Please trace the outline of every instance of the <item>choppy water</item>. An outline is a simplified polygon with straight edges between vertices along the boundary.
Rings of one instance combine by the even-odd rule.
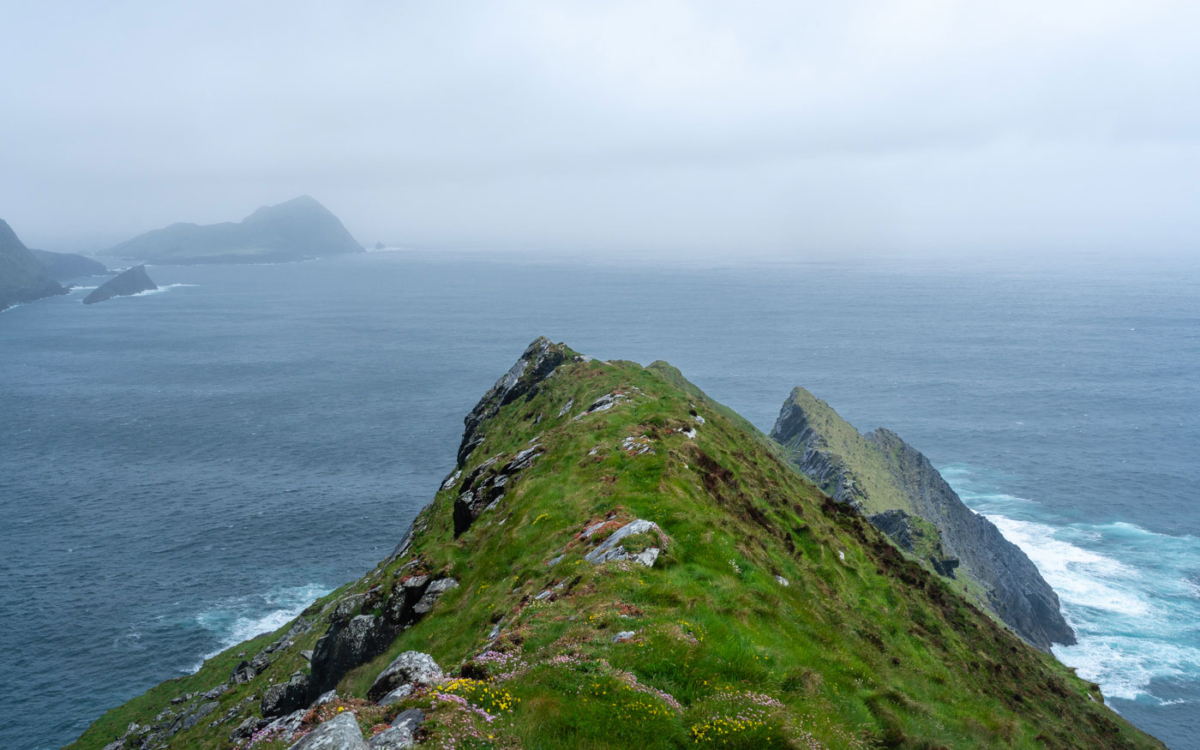
[[[792,386],[805,385],[863,430],[885,424],[925,451],[966,499],[1027,551],[1059,593],[1081,643],[1056,653],[1101,685],[1113,706],[1175,748],[1200,748],[1200,423],[1200,297],[1196,264],[948,267],[893,264],[690,267],[556,262],[394,252],[283,266],[150,268],[162,292],[82,307],[83,290],[0,313],[0,614],[0,748],[51,748],[69,741],[102,711],[196,665],[206,655],[285,621],[317,595],[366,571],[391,548],[453,461],[463,415],[535,335],[544,334],[597,357],[671,361],[708,392],[767,430]]]

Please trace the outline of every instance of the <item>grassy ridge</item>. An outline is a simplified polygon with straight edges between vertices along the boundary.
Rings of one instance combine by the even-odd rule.
[[[432,747],[831,747],[981,748],[1004,747],[1146,748],[1162,746],[1102,705],[1097,688],[1009,633],[892,546],[859,516],[832,502],[778,458],[777,451],[738,415],[710,401],[665,363],[645,369],[631,362],[566,364],[542,384],[534,398],[512,402],[483,427],[488,439],[471,456],[467,469],[499,453],[509,457],[536,440],[546,450],[496,506],[455,539],[451,512],[457,488],[441,491],[419,517],[412,549],[337,595],[389,586],[413,567],[457,578],[461,585],[443,596],[432,613],[397,638],[387,653],[349,673],[338,687],[341,700],[314,713],[314,722],[339,709],[355,711],[365,731],[413,704],[429,711],[425,742]],[[421,650],[463,678],[384,710],[362,702],[374,678],[399,652]],[[623,562],[594,566],[582,558],[594,546],[578,536],[588,525],[609,519],[612,529],[635,517],[655,521],[667,538],[629,538],[627,546],[666,545],[653,569]],[[72,748],[101,748],[137,717],[152,716],[185,686],[168,683],[102,717]],[[265,674],[226,693],[214,718],[294,671],[328,620],[315,605],[316,628]],[[229,730],[258,707],[251,701],[244,712],[213,729],[206,722],[172,737],[171,748],[226,748]],[[252,653],[273,638],[266,635],[210,660],[188,684],[206,688],[226,680],[239,651]],[[630,398],[617,407],[576,420],[573,416],[598,397],[618,390]],[[620,446],[627,437],[647,439],[654,452],[635,456]],[[556,416],[574,398],[570,414]],[[286,747],[278,740],[258,747]]]

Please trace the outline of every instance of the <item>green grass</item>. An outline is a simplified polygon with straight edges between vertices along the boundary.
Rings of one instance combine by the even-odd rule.
[[[426,525],[408,552],[338,594],[389,584],[415,556],[426,570],[460,580],[425,619],[400,634],[387,653],[347,674],[338,689],[365,729],[412,704],[430,710],[428,746],[561,748],[592,747],[982,747],[1161,748],[1095,699],[1098,691],[1052,658],[1026,645],[918,564],[906,558],[859,516],[832,502],[781,460],[776,449],[744,420],[708,399],[667,365],[586,362],[564,366],[528,401],[516,400],[483,426],[487,441],[470,456],[468,469],[496,454],[512,455],[537,437],[546,450],[500,502],[456,540],[452,520],[453,489],[438,494],[419,520]],[[449,672],[483,680],[412,698],[382,714],[359,703],[376,676],[397,654],[411,649],[429,653]],[[616,562],[597,567],[581,559],[591,547],[575,537],[586,526],[611,515],[620,521],[644,518],[657,523],[668,538],[654,569]],[[137,716],[151,717],[187,686],[176,680],[104,715],[72,748],[100,748]],[[239,650],[253,652],[273,638],[265,635],[211,660],[186,684],[206,689],[226,678]],[[173,748],[226,748],[228,731],[257,706],[213,730],[201,725],[172,739]],[[297,646],[265,675],[226,694],[220,711],[300,667]],[[620,389],[631,401],[577,421],[571,418],[599,396]],[[653,441],[654,454],[630,456],[618,447],[625,437],[643,435]],[[478,658],[496,621],[503,629],[490,657]],[[663,543],[646,535],[626,540],[632,550]],[[304,637],[309,649],[327,622],[318,614],[318,627]],[[534,596],[559,584],[563,586],[547,601]],[[632,641],[612,642],[619,631],[635,631]],[[576,406],[568,416],[555,416],[572,397]],[[679,431],[696,427],[695,441]]]

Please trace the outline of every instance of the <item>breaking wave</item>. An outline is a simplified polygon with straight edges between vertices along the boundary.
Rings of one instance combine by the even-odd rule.
[[[232,599],[197,615],[195,621],[201,628],[213,634],[219,646],[203,655],[203,659],[188,670],[195,673],[203,664],[203,660],[213,657],[232,646],[262,634],[279,629],[297,616],[316,599],[328,593],[333,589],[321,584],[311,583],[302,586],[279,588],[265,594]]]
[[[962,466],[944,468],[943,474],[968,506],[990,519],[1008,539],[1024,550],[1059,596],[1065,618],[1076,632],[1078,643],[1071,646],[1055,645],[1054,654],[1083,678],[1099,683],[1106,697],[1162,705],[1200,701],[1200,538],[1159,534],[1125,522],[1053,524],[1038,503],[993,490],[980,475]],[[1170,684],[1171,698],[1155,695],[1156,685]],[[1178,697],[1181,687],[1189,696]]]

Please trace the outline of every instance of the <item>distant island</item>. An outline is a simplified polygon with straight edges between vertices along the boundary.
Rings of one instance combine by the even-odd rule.
[[[0,220],[0,310],[19,304],[26,303],[51,296],[66,294],[67,290],[58,283],[34,254],[24,245],[11,228],[4,220]]]
[[[158,289],[157,285],[149,278],[144,265],[139,265],[125,271],[111,279],[93,291],[83,300],[83,304],[93,304],[106,301],[116,296],[130,296],[146,291]]]
[[[145,233],[115,246],[100,254],[150,261],[156,264],[178,264],[269,263],[292,262],[333,255],[362,252],[363,248],[348,232],[338,218],[312,197],[302,196],[281,204],[260,208],[239,223],[230,222],[208,225],[180,223]]]

